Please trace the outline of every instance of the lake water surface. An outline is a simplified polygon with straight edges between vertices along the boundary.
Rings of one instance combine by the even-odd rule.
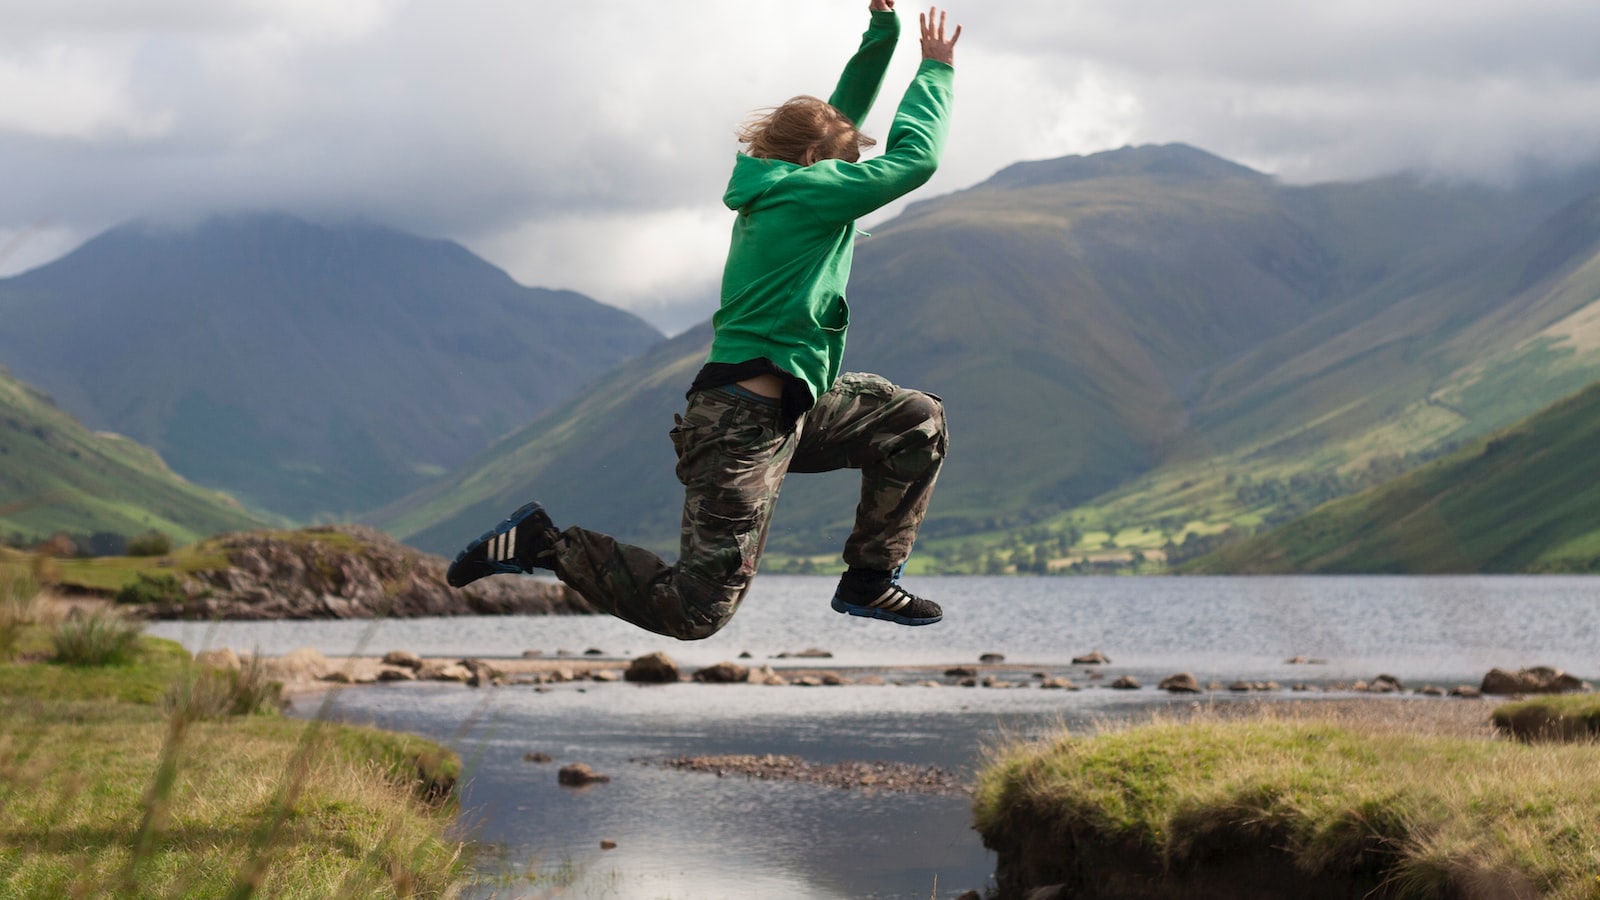
[[[966,797],[882,794],[682,772],[646,763],[676,756],[725,753],[791,753],[815,762],[876,760],[933,765],[968,775],[980,765],[984,749],[1003,740],[1135,715],[1175,701],[1151,687],[1166,674],[1190,670],[1202,681],[1269,680],[1331,686],[1387,672],[1412,685],[1476,684],[1491,666],[1556,665],[1592,681],[1600,672],[1600,577],[920,578],[906,584],[945,605],[945,622],[916,629],[837,615],[828,608],[833,579],[764,575],[728,628],[705,642],[683,643],[647,634],[610,617],[482,617],[368,622],[152,623],[147,632],[177,639],[193,650],[222,646],[274,654],[312,645],[331,656],[405,649],[431,656],[519,657],[529,649],[551,656],[594,649],[621,662],[649,651],[664,650],[688,670],[749,653],[752,663],[871,671],[890,684],[817,688],[682,684],[663,686],[585,683],[476,690],[445,684],[382,684],[299,701],[294,715],[326,715],[427,735],[456,748],[468,765],[462,805],[473,836],[500,850],[483,868],[492,875],[473,897],[547,896],[560,883],[567,897],[780,898],[931,898],[987,887],[994,860],[970,829]],[[1026,687],[1011,690],[917,687],[927,665],[975,664],[984,652],[1006,656],[1005,678]],[[555,767],[584,761],[613,780],[578,792],[556,785]],[[1089,688],[1078,692],[1036,689],[1034,673],[1065,675]],[[1112,659],[1097,682],[1070,659],[1096,649]],[[1140,678],[1146,689],[1120,692],[1100,686],[1123,673]],[[776,659],[809,647],[831,651],[830,660]],[[1286,664],[1295,655],[1327,660],[1311,666]],[[549,766],[524,760],[535,751],[555,757]],[[1237,696],[1220,692],[1201,702],[1232,702]]]

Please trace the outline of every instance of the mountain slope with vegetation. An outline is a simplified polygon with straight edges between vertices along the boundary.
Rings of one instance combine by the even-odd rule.
[[[156,453],[123,437],[91,431],[55,405],[51,399],[0,369],[0,534],[9,542],[26,546],[60,532],[75,535],[113,534],[128,538],[156,530],[181,543],[222,531],[258,527],[264,523],[227,496],[192,484],[171,472]]]
[[[1332,502],[1287,525],[1198,559],[1184,570],[1199,573],[1301,573],[1600,572],[1600,424],[1600,383],[1595,385],[1515,425],[1404,476],[1364,492]]]
[[[1583,219],[1581,197],[1594,179],[1576,178],[1502,190],[1401,179],[1296,188],[1200,151],[1175,145],[1019,164],[974,188],[915,204],[859,243],[851,289],[852,323],[846,364],[945,398],[953,443],[918,554],[947,571],[984,571],[973,556],[1006,541],[1046,568],[1103,549],[1126,555],[1134,541],[1158,556],[1161,544],[1291,513],[1270,496],[1294,482],[1330,497],[1381,479],[1554,399],[1544,375],[1526,377],[1528,392],[1506,394],[1498,365],[1515,375],[1517,353],[1558,357],[1572,379],[1600,369],[1587,349],[1561,350],[1559,333],[1588,335],[1584,302],[1593,248],[1559,218]],[[420,546],[445,553],[527,498],[544,499],[559,523],[573,520],[666,550],[676,546],[679,494],[665,433],[710,339],[702,327],[615,372],[597,391],[517,432],[443,481],[379,512],[371,521]],[[776,557],[834,553],[848,530],[856,487],[849,474],[789,480],[769,547]],[[1429,419],[1474,383],[1466,365],[1490,378],[1446,427]]]
[[[418,488],[574,393],[583,383],[662,339],[660,333],[637,317],[571,292],[527,288],[459,245],[370,226],[325,226],[277,215],[236,215],[180,227],[134,224],[113,229],[49,265],[0,281],[0,363],[57,398],[59,404],[92,427],[120,432],[160,452],[174,469],[195,482],[231,492],[249,505],[298,521],[347,518]]]

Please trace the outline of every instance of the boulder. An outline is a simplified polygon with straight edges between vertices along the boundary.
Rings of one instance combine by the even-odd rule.
[[[1069,679],[1064,677],[1049,677],[1041,681],[1040,686],[1041,689],[1057,689],[1075,691],[1081,689]]]
[[[772,686],[784,686],[788,684],[787,679],[777,673],[768,664],[749,670],[747,677],[748,683]]]
[[[1385,674],[1378,674],[1368,686],[1368,692],[1379,693],[1398,693],[1404,691],[1402,682],[1394,676]]]
[[[558,783],[564,786],[579,787],[597,783],[605,783],[611,780],[609,776],[599,774],[585,763],[576,763],[561,767],[558,773]]]
[[[377,677],[380,682],[410,681],[417,681],[417,671],[408,667],[384,666],[379,669]]]
[[[1166,677],[1158,685],[1159,689],[1174,693],[1201,693],[1202,689],[1193,673],[1183,672]]]
[[[639,657],[632,661],[624,674],[624,679],[629,682],[642,683],[674,683],[680,680],[680,671],[677,665],[667,654],[657,651]]]
[[[985,664],[998,664],[1005,662],[1005,655],[995,652],[989,652],[981,655],[978,662]]]
[[[1072,663],[1076,665],[1105,665],[1110,664],[1111,660],[1098,650],[1093,652],[1075,657],[1073,658]]]
[[[1109,686],[1114,689],[1123,690],[1137,690],[1141,688],[1140,682],[1132,676],[1124,675],[1112,682]]]
[[[242,666],[242,662],[237,653],[229,647],[203,651],[195,656],[195,662],[199,665],[217,669],[239,671]]]
[[[693,674],[692,680],[703,683],[722,684],[744,682],[749,682],[750,669],[746,666],[731,662],[719,662],[719,663],[700,669]]]
[[[503,673],[482,659],[474,658],[459,660],[458,665],[466,669],[470,673],[465,682],[469,687],[479,687],[503,679]]]
[[[382,663],[387,666],[409,669],[414,672],[420,670],[423,665],[423,660],[415,653],[405,650],[391,650],[382,657]]]
[[[318,680],[328,674],[332,667],[326,657],[314,647],[302,647],[276,658],[268,660],[265,667],[269,677],[287,683]]]
[[[796,652],[785,652],[778,654],[778,659],[799,658],[832,658],[833,654],[829,651],[817,648],[808,648],[808,649]]]
[[[1449,690],[1449,696],[1467,699],[1477,699],[1482,697],[1483,693],[1480,688],[1468,685],[1459,685]]]
[[[1563,693],[1583,690],[1587,687],[1581,680],[1557,668],[1545,666],[1537,666],[1512,672],[1498,668],[1493,669],[1485,675],[1480,687],[1481,693],[1490,695]]]
[[[977,669],[966,666],[957,666],[949,668],[944,671],[944,675],[948,677],[961,678],[975,677],[977,673]]]
[[[451,681],[466,684],[473,676],[472,671],[458,663],[454,663],[445,666],[425,667],[421,675],[431,680],[444,681]]]

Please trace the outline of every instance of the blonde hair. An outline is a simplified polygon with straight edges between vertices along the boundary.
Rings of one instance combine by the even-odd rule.
[[[852,162],[858,161],[863,149],[874,145],[876,141],[858,131],[852,121],[831,104],[812,96],[802,95],[791,99],[779,106],[765,111],[743,124],[738,132],[739,141],[747,145],[746,153],[752,157],[783,160],[801,165],[807,165],[825,159],[840,159]]]

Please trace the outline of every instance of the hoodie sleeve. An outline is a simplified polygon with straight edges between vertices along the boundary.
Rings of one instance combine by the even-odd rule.
[[[796,198],[822,220],[833,223],[849,222],[878,209],[927,182],[936,171],[948,130],[948,120],[952,103],[954,68],[935,60],[924,60],[901,102],[887,138],[884,154],[855,164],[839,160],[825,160],[793,173],[786,182],[796,190]]]
[[[859,128],[869,112],[878,94],[898,38],[900,29],[898,17],[892,10],[876,10],[871,12],[871,21],[855,54],[847,64],[829,101]]]

